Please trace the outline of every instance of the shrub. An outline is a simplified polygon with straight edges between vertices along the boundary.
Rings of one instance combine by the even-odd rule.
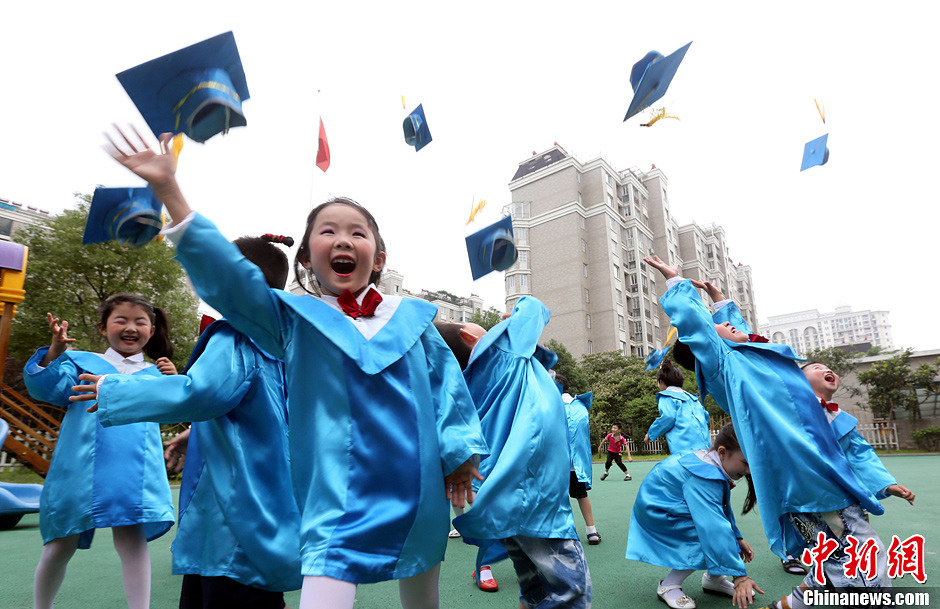
[[[940,426],[932,426],[912,433],[912,438],[920,449],[929,452],[940,452]]]

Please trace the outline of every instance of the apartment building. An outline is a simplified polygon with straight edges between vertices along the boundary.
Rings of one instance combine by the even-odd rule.
[[[767,323],[763,325],[764,333],[774,342],[790,345],[798,354],[803,355],[813,350],[835,347],[868,346],[876,346],[886,351],[894,348],[888,311],[853,311],[850,306],[839,306],[833,312],[821,313],[815,309],[774,316],[770,316]]]

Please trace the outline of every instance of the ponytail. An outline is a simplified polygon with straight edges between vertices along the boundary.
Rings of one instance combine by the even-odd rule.
[[[657,376],[657,380],[663,383],[668,387],[672,386],[682,388],[684,381],[684,376],[681,371],[674,365],[672,360],[668,358],[663,360],[661,367]]]
[[[168,319],[164,310],[158,307],[153,307],[154,315],[153,326],[154,324],[154,334],[144,347],[144,353],[153,360],[163,357],[172,358],[173,352],[173,347],[170,337],[170,332]]]

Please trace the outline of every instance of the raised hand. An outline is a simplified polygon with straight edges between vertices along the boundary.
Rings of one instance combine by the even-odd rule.
[[[657,256],[646,257],[642,260],[647,264],[659,270],[664,277],[668,280],[679,275],[679,267],[678,263],[673,265],[668,265]]]
[[[113,158],[137,175],[145,180],[156,189],[162,186],[174,181],[176,160],[173,155],[169,153],[168,146],[173,134],[167,133],[160,136],[159,143],[160,153],[153,151],[134,126],[129,126],[136,137],[136,141],[123,132],[118,126],[114,125],[115,130],[120,137],[118,142],[107,133],[104,134],[110,144],[103,147]]]
[[[691,283],[697,288],[706,290],[706,292],[711,299],[713,303],[719,302],[725,299],[719,287],[707,281],[702,281],[691,279]]]
[[[47,318],[52,335],[52,339],[48,350],[39,365],[44,367],[60,356],[67,350],[68,344],[75,342],[75,338],[69,338],[67,333],[68,327],[68,321],[60,321],[59,317],[54,318],[51,313],[47,313]]]
[[[165,357],[161,357],[155,361],[155,365],[160,372],[165,375],[174,375],[178,374],[177,368],[175,366],[172,361]]]

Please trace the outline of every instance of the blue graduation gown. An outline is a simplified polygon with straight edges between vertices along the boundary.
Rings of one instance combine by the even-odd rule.
[[[835,511],[856,503],[875,514],[883,513],[882,506],[853,473],[805,376],[795,362],[796,357],[790,346],[771,343],[737,343],[718,337],[712,318],[689,280],[685,280],[668,289],[661,299],[662,307],[678,330],[680,340],[689,346],[696,358],[696,372],[719,405],[730,414],[739,440],[749,463],[764,529],[772,550],[782,558],[788,553],[797,556],[804,542],[789,522],[787,514],[793,512],[813,513]]]
[[[575,472],[578,481],[584,483],[587,489],[592,489],[592,469],[593,455],[590,442],[590,432],[588,412],[593,400],[592,391],[576,396],[571,402],[565,403],[565,408],[568,426],[568,438],[571,455],[571,464]]]
[[[703,461],[700,456],[704,451],[682,455],[673,455],[657,464],[641,483],[631,516],[626,558],[664,567],[681,570],[706,570],[713,575],[746,575],[738,541],[742,536],[736,525],[730,501],[730,485],[717,465]]]
[[[843,410],[838,410],[830,420],[831,428],[854,473],[871,494],[880,499],[886,499],[889,495],[884,491],[889,485],[897,484],[897,480],[886,469],[883,463],[872,447],[857,430],[858,419]]]
[[[49,347],[38,349],[26,364],[23,379],[32,398],[67,408],[40,500],[40,530],[44,542],[80,533],[79,548],[90,548],[95,529],[142,524],[148,542],[168,532],[174,521],[172,500],[166,472],[159,426],[155,423],[142,423],[115,429],[103,429],[96,415],[87,412],[88,402],[69,402],[72,386],[80,383],[78,376],[85,372],[98,375],[117,373],[116,369],[100,355],[81,351],[67,351],[38,372],[31,372],[44,356]],[[156,367],[152,366],[135,372],[134,377],[162,375]]]
[[[535,298],[525,295],[517,303],[511,316],[495,326],[476,345],[464,375],[480,416],[484,436],[492,454],[481,461],[480,472],[485,478],[479,485],[476,500],[468,511],[454,519],[454,524],[464,537],[477,540],[502,539],[518,535],[540,538],[577,539],[568,494],[571,459],[569,452],[564,404],[557,387],[547,371],[546,351],[537,349],[537,342],[550,316],[549,310]]]
[[[444,559],[450,511],[444,487],[444,477],[474,455],[487,453],[474,407],[455,357],[432,324],[437,307],[423,301],[386,296],[381,306],[398,306],[393,316],[376,335],[367,341],[347,317],[315,297],[295,295],[268,288],[261,271],[228,242],[208,220],[197,215],[178,242],[177,255],[201,297],[268,353],[284,361],[288,394],[290,459],[295,498],[301,510],[300,541],[303,574],[363,583],[403,578],[423,573]]]
[[[181,486],[178,532],[172,546],[174,573],[229,578],[253,587],[279,592],[301,588],[299,529],[300,516],[292,491],[288,456],[287,409],[282,363],[264,352],[224,320],[218,320],[203,332],[182,375],[142,378],[125,375],[107,376],[98,395],[99,417],[104,427],[150,420],[162,423],[193,421]]]
[[[651,425],[648,432],[650,439],[655,440],[665,434],[670,454],[682,454],[702,449],[709,449],[711,444],[709,429],[709,415],[696,396],[687,392],[666,390],[657,393],[657,402],[660,415]]]

